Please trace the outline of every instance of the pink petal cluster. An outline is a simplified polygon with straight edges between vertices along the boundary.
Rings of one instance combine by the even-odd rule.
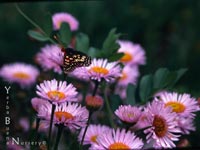
[[[77,30],[79,26],[79,22],[78,21],[75,17],[68,13],[64,12],[58,12],[60,13],[56,13],[52,16],[53,26],[55,30],[56,30],[60,29],[62,21],[63,22],[65,22],[69,24],[71,31],[75,31]]]
[[[54,72],[61,74],[62,72],[61,66],[63,65],[64,54],[61,50],[61,48],[57,45],[53,45],[54,44],[50,45],[47,45],[41,48],[41,51],[37,53],[35,59],[36,57],[36,61],[45,71],[53,69]]]
[[[2,66],[2,68],[0,70],[0,76],[5,80],[11,83],[15,83],[19,84],[22,88],[30,87],[31,85],[35,84],[37,78],[39,74],[39,70],[35,67],[32,65],[27,64],[19,62],[16,63],[6,64]]]

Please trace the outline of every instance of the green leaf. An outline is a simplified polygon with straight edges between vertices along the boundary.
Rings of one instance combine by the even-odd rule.
[[[108,59],[110,61],[116,61],[120,59],[124,54],[125,53],[115,53],[115,54],[110,56]]]
[[[169,88],[173,87],[180,79],[185,73],[187,70],[186,68],[182,68],[184,69],[180,69],[177,71],[171,72],[170,77],[168,81],[169,83],[168,84]]]
[[[87,53],[89,49],[89,39],[88,35],[87,35],[83,33],[79,33],[76,37],[76,46],[75,44],[76,49],[85,53]]]
[[[130,83],[129,83],[127,88],[126,91],[126,98],[127,96],[126,100],[127,104],[134,105],[136,103],[135,98],[135,94],[136,86]]]
[[[97,59],[100,55],[100,50],[96,48],[92,47],[90,47],[88,53],[88,55],[94,58],[96,57]]]
[[[179,69],[177,72],[177,77],[175,81],[175,83],[178,82],[179,79],[185,74],[188,69],[186,68],[181,68],[183,69]]]
[[[71,33],[70,28],[68,23],[63,22],[61,25],[59,32],[59,37],[63,45],[66,47],[70,44],[71,38]]]
[[[122,103],[122,101],[119,95],[115,94],[110,96],[111,102],[110,100],[111,104],[110,106],[113,112],[117,109],[118,109],[118,108]]]
[[[167,83],[166,80],[167,82],[167,77],[168,77],[170,73],[168,69],[166,68],[161,68],[159,69],[158,69],[154,75],[154,80],[153,78],[154,84],[153,85],[154,89],[161,89],[165,87],[166,87]]]
[[[140,82],[139,90],[139,94],[142,102],[146,102],[151,95],[151,94],[153,90],[153,77],[150,73],[150,75],[147,75],[143,76]]]
[[[116,42],[120,35],[121,34],[116,34],[115,31],[116,33],[116,28],[113,29],[112,28],[108,35],[103,44],[102,50],[106,53],[109,54],[111,54],[117,51],[119,48],[120,47],[118,43]]]
[[[34,39],[38,40],[39,41],[44,41],[42,42],[47,41],[49,40],[49,37],[46,36],[39,32],[32,30],[30,30],[26,33],[28,33],[28,35]]]
[[[177,77],[177,73],[175,70],[174,72],[170,72],[169,76],[167,78],[167,82],[166,80],[167,84],[167,88],[169,88],[173,87],[173,86],[175,83]]]

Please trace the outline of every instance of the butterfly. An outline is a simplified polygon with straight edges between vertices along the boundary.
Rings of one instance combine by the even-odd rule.
[[[63,67],[62,65],[63,71],[66,74],[73,71],[74,70],[79,67],[85,66],[89,66],[91,63],[91,57],[82,52],[78,51],[68,47],[69,48],[62,48],[61,51],[64,52]]]

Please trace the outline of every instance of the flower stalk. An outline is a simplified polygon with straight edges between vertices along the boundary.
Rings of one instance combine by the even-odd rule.
[[[55,110],[55,106],[56,108],[55,104],[52,104],[52,108],[51,115],[50,124],[48,136],[48,150],[49,150],[50,146],[51,138],[52,127],[54,115]]]
[[[95,87],[93,91],[92,96],[95,96],[99,85],[99,83],[96,79],[94,82],[95,82]]]
[[[109,102],[106,91],[107,89],[105,86],[104,93],[104,97],[106,105],[106,108],[108,112],[109,120],[111,127],[114,128],[115,126],[115,125],[112,119],[112,114],[113,114],[111,109],[110,106]]]
[[[57,134],[56,141],[54,148],[54,150],[57,150],[58,148],[59,143],[61,138],[63,129],[64,129],[64,125],[63,124],[59,124],[58,126],[58,130]]]
[[[83,149],[83,143],[87,130],[90,123],[92,112],[91,110],[89,113],[87,124],[85,128],[81,142],[81,150]]]

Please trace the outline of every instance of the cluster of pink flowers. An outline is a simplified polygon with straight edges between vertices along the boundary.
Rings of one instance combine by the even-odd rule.
[[[117,78],[121,76],[121,68],[118,63],[119,62],[108,62],[108,60],[106,59],[98,59],[94,58],[92,61],[91,65],[87,67],[81,67],[74,70],[71,74],[72,76],[77,77],[80,79],[82,79],[89,80],[89,79],[93,80],[97,80],[99,82],[103,80],[103,79],[108,82],[112,82],[116,80]]]
[[[147,144],[149,143],[153,144],[153,147],[158,148],[171,148],[176,147],[173,141],[178,141],[180,136],[183,134],[189,134],[190,132],[195,130],[193,123],[194,119],[195,113],[200,110],[200,108],[196,100],[188,94],[183,94],[164,92],[159,94],[159,100],[156,96],[153,101],[147,104],[148,105],[142,108],[128,105],[128,106],[124,105],[120,106],[115,112],[116,116],[123,122],[128,124],[132,124],[130,129],[134,131],[138,130],[143,129],[146,136],[147,143],[146,144],[148,148],[152,146]]]
[[[33,108],[37,111],[37,116],[46,122],[50,122],[51,115],[52,111],[52,104],[56,105],[55,106],[54,118],[53,123],[56,124],[62,124],[72,130],[78,129],[85,126],[88,118],[88,110],[83,106],[77,103],[78,101],[76,88],[71,84],[67,84],[67,82],[65,81],[58,81],[54,79],[53,80],[47,81],[46,80],[38,85],[37,86],[37,90],[36,92],[39,97],[36,97],[32,99],[32,104]]]
[[[23,88],[29,87],[33,85],[36,81],[39,74],[39,70],[35,67],[31,65],[19,62],[16,63],[8,64],[7,64],[3,66],[2,67],[0,70],[0,75],[2,78],[10,83],[16,83],[20,85]]]
[[[144,65],[146,62],[146,58],[144,49],[138,44],[136,44],[130,41],[119,40],[118,43],[120,46],[120,47],[117,52],[124,53],[123,57],[119,60],[122,64],[123,62],[124,67],[122,71],[122,75],[119,79],[115,90],[116,93],[120,94],[121,98],[125,99],[126,97],[126,89],[129,83],[136,85],[137,84],[137,80],[140,74],[139,71],[139,65]]]
[[[84,143],[85,145],[89,144],[91,145],[90,149],[92,150],[97,149],[109,149],[113,150],[118,149],[118,150],[129,149],[141,149],[143,146],[144,145],[141,139],[137,137],[134,133],[130,131],[126,131],[125,129],[121,129],[117,128],[116,130],[108,127],[104,125],[90,125],[87,130],[86,135],[84,139]],[[82,129],[79,136],[79,140],[83,139],[82,138],[84,129]]]
[[[118,61],[109,62],[106,58],[93,58],[91,64],[88,66],[76,68],[73,72],[69,73],[70,77],[88,82],[95,81],[95,85],[90,90],[85,97],[85,106],[82,105],[78,95],[83,99],[82,93],[71,83],[64,81],[60,81],[56,79],[48,80],[44,80],[36,85],[36,96],[31,99],[32,108],[37,112],[37,117],[41,120],[39,129],[45,131],[50,125],[51,120],[54,126],[62,125],[77,135],[79,142],[84,145],[89,145],[91,150],[101,149],[116,150],[125,150],[148,148],[171,148],[176,147],[176,143],[183,134],[188,134],[192,131],[195,131],[194,121],[196,112],[200,110],[197,100],[189,94],[181,94],[174,92],[163,91],[159,93],[155,94],[152,101],[143,106],[121,105],[113,112],[117,126],[112,128],[106,125],[94,123],[88,125],[91,113],[102,108],[105,100],[102,98],[97,89],[99,84],[103,81],[110,83],[116,83],[115,93],[119,94],[123,100],[126,98],[126,89],[129,83],[136,85],[139,74],[139,66],[146,64],[146,58],[144,49],[139,44],[135,44],[130,41],[117,41],[120,46],[118,53],[124,52],[123,57]],[[18,83],[22,88],[29,87],[35,84],[39,75],[39,70],[34,66],[22,63],[5,64],[0,70],[0,76],[5,80],[11,83]],[[51,70],[59,74],[63,73],[62,69],[64,54],[58,45],[53,44],[42,47],[40,52],[36,54],[36,61],[44,71]],[[65,22],[69,24],[71,31],[77,30],[79,25],[78,21],[71,15],[67,13],[57,13],[52,16],[54,30],[59,30],[62,22]],[[146,137],[146,140],[143,140],[135,133],[142,130]],[[23,125],[28,121],[22,120],[21,123]],[[125,66],[121,69],[120,62]],[[94,90],[94,93],[90,92]],[[55,107],[53,112],[53,107]]]

